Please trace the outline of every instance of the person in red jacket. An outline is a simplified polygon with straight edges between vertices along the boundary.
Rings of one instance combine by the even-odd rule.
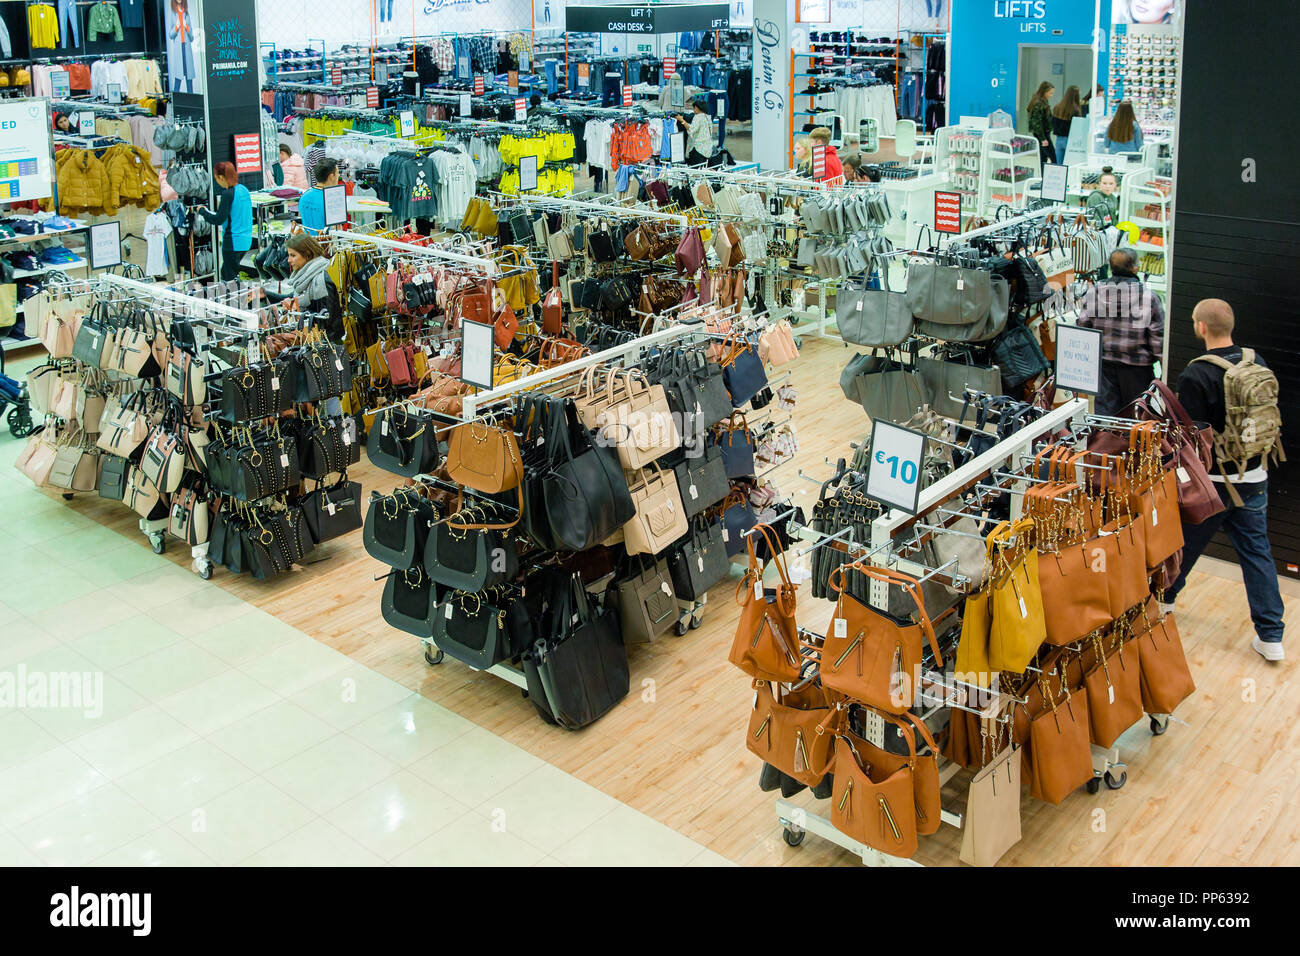
[[[810,136],[814,150],[819,146],[825,147],[825,166],[823,175],[814,177],[820,182],[843,176],[842,163],[835,148],[830,145],[831,129],[824,127],[819,127],[811,131]]]

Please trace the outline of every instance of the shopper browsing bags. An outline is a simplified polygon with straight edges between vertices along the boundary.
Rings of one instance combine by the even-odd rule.
[[[1251,647],[1268,661],[1283,661],[1283,606],[1267,533],[1268,457],[1282,456],[1276,378],[1258,354],[1233,342],[1235,320],[1231,306],[1218,298],[1199,302],[1191,314],[1195,336],[1206,345],[1206,353],[1193,360],[1180,376],[1178,398],[1193,420],[1210,422],[1214,432],[1212,478],[1225,509],[1198,524],[1183,524],[1185,544],[1180,575],[1165,596],[1165,609],[1171,611],[1193,565],[1218,529],[1226,530],[1237,552],[1256,634]]]
[[[1102,362],[1100,388],[1096,398],[1095,411],[1101,415],[1117,415],[1140,396],[1154,377],[1153,363],[1163,355],[1165,315],[1160,298],[1136,276],[1137,255],[1131,248],[1120,248],[1111,253],[1109,260],[1111,278],[1096,284],[1087,291],[1077,324],[1081,327],[1100,330],[1102,334]]]

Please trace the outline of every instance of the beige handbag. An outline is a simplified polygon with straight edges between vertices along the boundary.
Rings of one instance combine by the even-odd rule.
[[[38,487],[46,486],[58,452],[58,447],[47,440],[46,431],[43,429],[31,435],[15,461],[15,468],[31,480]]]
[[[75,309],[69,300],[52,298],[45,292],[29,300],[24,309],[25,313],[33,307],[29,304],[42,299],[42,305],[38,307],[39,314],[43,316],[44,325],[34,322],[34,327],[39,329],[42,342],[52,358],[66,358],[71,356],[83,314],[82,310]]]
[[[188,487],[180,490],[175,494],[169,513],[167,532],[192,547],[207,543],[209,539],[211,514],[207,498],[194,487]]]
[[[97,490],[101,458],[97,451],[87,450],[77,441],[62,445],[58,450],[48,480],[49,486],[75,491],[92,491]]]
[[[61,381],[60,367],[51,364],[40,366],[27,373],[26,380],[30,404],[34,417],[41,417],[50,412],[55,393]]]
[[[132,466],[130,470],[126,492],[123,498],[124,503],[143,518],[155,520],[166,516],[166,507],[159,490],[155,484],[146,477],[140,468]]]
[[[78,389],[78,378],[65,378],[61,379],[54,391],[49,409],[52,414],[65,421],[71,423],[76,415],[76,409]]]
[[[186,452],[185,445],[180,438],[166,430],[161,425],[154,428],[147,441],[140,463],[140,467],[145,476],[164,493],[174,492],[178,488],[185,468]]]
[[[1021,797],[1021,749],[1009,744],[973,777],[969,785],[967,809],[963,820],[963,837],[960,855],[961,861],[974,866],[993,866],[1007,850],[1021,839],[1020,801]]]
[[[105,420],[101,419],[101,426],[97,444],[100,449],[125,458],[132,458],[135,453],[148,438],[152,423],[149,415],[141,406],[145,405],[144,393],[137,393],[115,408],[112,402],[105,405]]]
[[[183,404],[190,407],[204,404],[207,396],[207,385],[205,379],[206,366],[203,362],[181,348],[173,346],[166,364],[166,386],[168,391],[180,399]]]
[[[585,426],[597,432],[599,443],[616,446],[622,468],[633,472],[681,446],[681,438],[661,384],[651,385],[642,373],[612,371],[607,374],[605,390],[591,393],[585,403],[579,405],[579,416]]]
[[[689,527],[674,473],[664,471],[655,465],[650,465],[639,473],[628,487],[636,509],[634,517],[623,526],[626,551],[630,554],[644,553],[657,554],[686,534]]]

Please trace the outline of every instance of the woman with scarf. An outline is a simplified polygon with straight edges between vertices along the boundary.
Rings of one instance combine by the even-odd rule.
[[[327,273],[329,259],[320,243],[313,237],[303,233],[292,235],[285,244],[292,275],[286,280],[288,291],[280,293],[263,290],[266,297],[272,304],[296,299],[299,310],[323,315],[318,324],[332,341],[342,341],[344,334],[341,306],[336,288]]]

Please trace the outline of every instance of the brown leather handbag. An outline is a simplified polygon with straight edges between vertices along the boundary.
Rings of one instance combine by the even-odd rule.
[[[1042,695],[1047,707],[1031,720],[1029,729],[1030,745],[1026,750],[1026,767],[1030,770],[1031,796],[1057,805],[1073,791],[1087,783],[1094,775],[1091,754],[1089,713],[1086,694],[1078,692],[1071,693],[1063,686],[1060,696],[1046,689]]]
[[[449,436],[446,469],[451,479],[459,484],[487,494],[498,494],[512,489],[518,492],[520,516],[523,508],[523,465],[515,434],[510,428],[471,422],[455,427]],[[517,516],[514,521],[506,524],[458,524],[450,521],[448,526],[461,530],[472,528],[494,530],[504,530],[515,526],[519,520]],[[463,501],[463,492],[457,502],[456,510],[460,512]]]
[[[925,643],[929,644],[937,667],[942,668],[943,658],[916,579],[903,573],[873,566],[860,561],[834,568],[828,580],[829,587],[840,595],[821,652],[820,674],[825,687],[889,713],[900,714],[912,707],[920,676]],[[844,585],[845,568],[851,568],[872,579],[903,587],[914,602],[919,623],[904,625],[846,593]]]
[[[1038,582],[1041,591],[1047,642],[1058,645],[1068,644],[1108,625],[1113,620],[1107,571],[1120,559],[1118,542],[1114,536],[1095,537],[1085,540],[1082,535],[1087,498],[1076,485],[1059,481],[1030,488],[1025,495],[1025,512],[1034,517],[1038,558]],[[1054,530],[1067,527],[1072,521],[1075,531],[1062,531],[1059,539],[1053,535]],[[1061,498],[1070,499],[1070,504],[1061,503]]]
[[[1145,711],[1152,714],[1169,714],[1196,689],[1189,669],[1173,614],[1160,616],[1157,602],[1152,598],[1135,619],[1133,625],[1134,639],[1139,655],[1140,686],[1142,705]]]
[[[939,748],[925,722],[910,712],[902,714],[904,720],[889,714],[875,711],[881,719],[898,727],[901,736],[909,742],[909,755],[895,754],[867,743],[865,751],[859,746],[859,754],[867,756],[873,769],[891,775],[910,763],[913,772],[915,824],[918,834],[932,834],[938,831],[941,824],[940,779],[937,760]],[[920,743],[924,743],[929,752],[920,753]],[[921,740],[916,741],[915,732],[919,732]]]
[[[1128,514],[1117,517],[1103,526],[1102,536],[1110,535],[1117,550],[1117,555],[1109,561],[1106,577],[1110,595],[1111,615],[1116,618],[1137,605],[1145,603],[1149,595],[1149,580],[1146,562],[1145,527],[1139,515]]]
[[[800,689],[782,690],[782,684],[761,680],[754,680],[755,697],[746,738],[746,747],[761,759],[787,775],[809,786],[817,785],[830,769],[834,738],[839,725],[842,711],[829,703],[823,689],[811,684]]]
[[[898,764],[893,761],[881,762],[877,759],[884,753],[862,738],[846,730],[836,740],[833,764],[833,787],[831,799],[831,821],[835,827],[852,838],[881,852],[898,857],[911,857],[917,850],[918,818],[916,813],[915,742],[910,734],[903,735],[909,744],[910,754]]]
[[[1134,643],[1114,639],[1120,635],[1107,635],[1108,640],[1098,637],[1092,639],[1097,662],[1084,677],[1084,686],[1088,702],[1092,740],[1098,747],[1109,748],[1122,733],[1143,717],[1143,709],[1140,691],[1140,669],[1138,648]]]
[[[745,539],[749,557],[749,565],[737,588],[737,600],[742,609],[729,656],[730,662],[752,677],[762,680],[791,683],[800,680],[802,661],[796,618],[796,587],[789,578],[784,553],[779,541],[766,525],[758,525]],[[755,552],[754,541],[757,534],[763,535],[781,580],[777,588],[763,588],[763,571]]]
[[[519,322],[512,307],[507,302],[497,314],[493,322],[494,332],[494,342],[497,348],[504,351],[508,349],[519,329]]]
[[[1178,478],[1175,470],[1163,468],[1159,451],[1159,436],[1155,422],[1135,425],[1130,434],[1129,471],[1133,510],[1142,519],[1146,552],[1146,568],[1155,569],[1183,547],[1184,540],[1178,506]]]
[[[624,247],[629,257],[635,261],[641,261],[649,258],[652,251],[653,245],[646,233],[644,225],[640,225],[628,233],[624,238]]]

